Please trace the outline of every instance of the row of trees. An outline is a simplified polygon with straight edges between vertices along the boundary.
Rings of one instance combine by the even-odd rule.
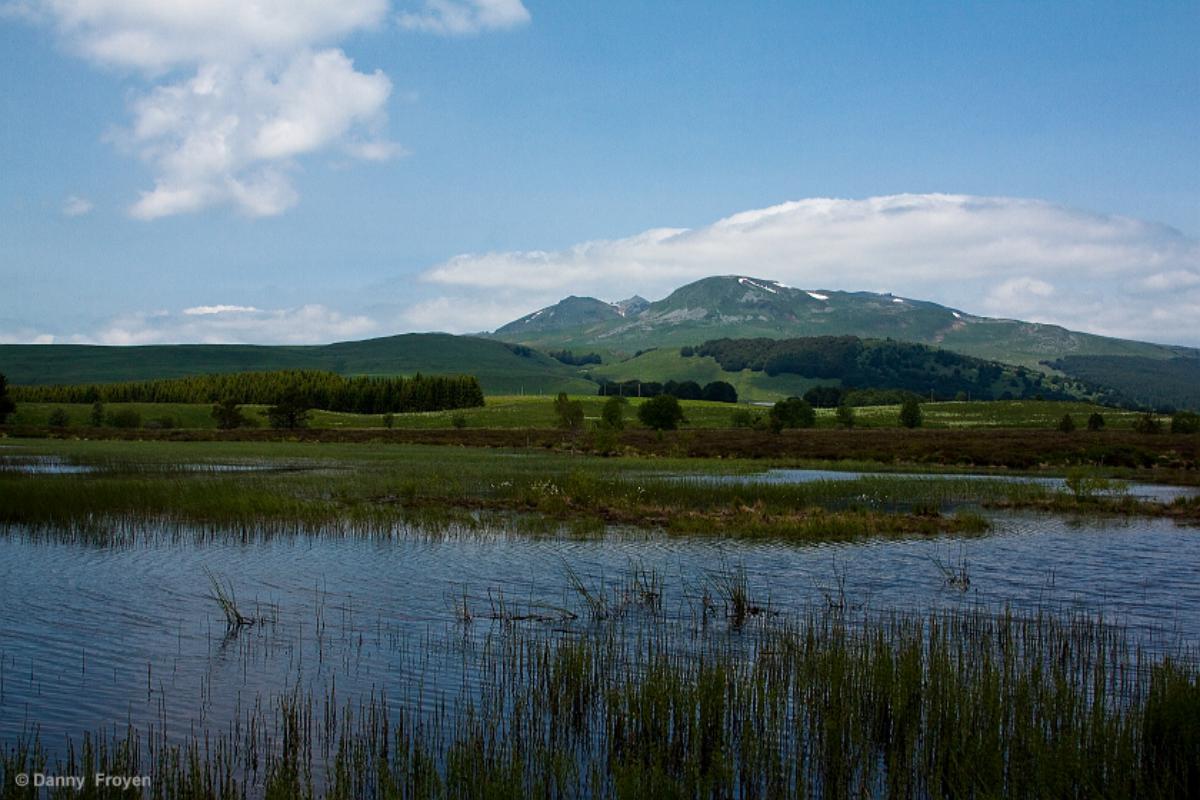
[[[622,382],[610,381],[600,381],[599,396],[617,396],[651,398],[663,395],[668,395],[681,400],[704,400],[716,402],[734,403],[738,401],[737,390],[726,381],[713,381],[702,386],[696,381],[668,381],[664,383],[642,381],[634,379]]]
[[[813,428],[817,422],[814,406],[806,397],[791,397],[777,402],[771,407],[764,424],[776,433],[791,428]],[[921,427],[923,423],[923,415],[918,400],[914,397],[909,397],[902,403],[900,413],[900,422],[904,427],[913,428]],[[835,418],[839,426],[848,429],[855,427],[856,419],[854,407],[843,402],[836,406]],[[749,411],[736,413],[734,420],[735,427],[754,427],[757,420]]]
[[[568,349],[556,351],[549,351],[548,355],[562,363],[573,366],[585,366],[591,364],[601,364],[602,360],[600,355],[594,352],[583,354],[576,354]]]
[[[678,398],[668,394],[661,394],[640,404],[637,411],[638,420],[645,426],[655,430],[673,430],[686,420]],[[584,409],[581,401],[569,399],[565,393],[559,393],[554,402],[554,410],[558,426],[568,430],[581,430],[584,423]],[[625,429],[625,411],[629,401],[621,395],[610,395],[603,405],[597,427],[602,432],[615,432]]]
[[[309,408],[367,414],[397,412],[431,411],[483,406],[483,392],[476,378],[469,376],[347,377],[326,371],[288,370],[284,371],[228,373],[172,379],[104,384],[18,387],[14,391],[18,399],[33,402],[86,403],[101,402],[186,403],[230,402],[234,404],[278,405],[285,400]]]

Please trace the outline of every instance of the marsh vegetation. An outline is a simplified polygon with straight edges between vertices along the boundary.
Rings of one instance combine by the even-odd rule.
[[[152,774],[157,797],[498,797],[779,796],[1177,796],[1195,788],[1196,738],[1187,734],[1200,702],[1193,611],[1200,611],[1196,586],[1177,570],[1197,545],[1188,523],[1198,504],[1184,489],[1169,504],[1112,479],[1121,472],[1076,469],[1059,480],[911,474],[764,473],[792,462],[589,456],[561,451],[281,442],[7,441],[0,453],[0,557],[7,638],[0,648],[0,796],[17,796],[13,776],[27,771]],[[1131,547],[1140,557],[1122,572],[1110,565]],[[103,633],[116,627],[126,645],[114,646]]]

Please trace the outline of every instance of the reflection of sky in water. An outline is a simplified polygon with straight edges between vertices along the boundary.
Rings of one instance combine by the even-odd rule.
[[[144,724],[157,719],[161,700],[175,734],[206,724],[218,729],[261,694],[266,699],[293,684],[320,692],[335,678],[341,698],[383,689],[392,697],[407,697],[419,683],[426,693],[454,693],[477,678],[464,672],[463,651],[499,629],[482,619],[466,630],[454,623],[453,603],[466,591],[477,614],[487,609],[489,592],[519,606],[581,606],[568,588],[567,564],[591,585],[622,583],[635,563],[658,570],[665,578],[664,612],[669,619],[691,621],[699,594],[714,570],[745,566],[753,598],[786,614],[819,603],[841,576],[849,602],[881,610],[974,607],[1083,611],[1131,626],[1131,636],[1147,644],[1200,643],[1200,531],[1163,520],[1069,520],[1025,514],[1003,514],[991,535],[965,539],[943,537],[804,545],[630,533],[589,540],[461,533],[440,537],[403,533],[387,539],[333,535],[209,540],[162,536],[130,547],[101,547],[11,532],[0,539],[0,653],[4,675],[0,711],[0,741],[11,742],[30,721],[39,723],[46,743],[117,721]],[[240,604],[275,620],[225,641],[225,623],[209,594],[206,568],[231,582]],[[972,582],[967,593],[947,586],[939,565],[966,566]],[[543,629],[586,625],[578,620]]]
[[[725,483],[799,484],[821,481],[845,481],[867,478],[915,479],[932,481],[947,480],[966,480],[999,481],[1038,484],[1053,490],[1066,490],[1065,479],[1058,477],[1027,476],[987,474],[892,473],[799,469],[773,469],[760,473],[729,475],[707,475],[701,474],[677,476],[681,479]],[[1179,497],[1188,497],[1200,495],[1200,489],[1193,487],[1185,487],[1118,481],[1113,481],[1117,491],[1127,493],[1133,497],[1160,502],[1169,502]]]

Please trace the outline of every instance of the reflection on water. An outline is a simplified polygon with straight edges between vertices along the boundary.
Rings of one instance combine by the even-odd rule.
[[[279,472],[308,470],[316,468],[306,463],[288,464],[277,459],[269,461],[234,463],[159,463],[137,464],[123,461],[115,468],[102,464],[80,463],[52,456],[7,456],[0,456],[0,473],[7,472],[35,475],[102,473],[107,471],[132,472],[242,473],[247,472]]]
[[[566,576],[570,568],[592,587],[625,582],[632,563],[658,572],[663,578],[663,613],[668,620],[692,621],[700,595],[716,570],[744,566],[753,598],[786,615],[820,603],[843,586],[847,602],[857,607],[914,610],[956,606],[1081,611],[1130,625],[1132,637],[1152,646],[1200,641],[1200,531],[1163,520],[1065,520],[1025,514],[997,515],[995,534],[975,539],[880,540],[804,546],[619,532],[591,541],[466,534],[443,537],[402,533],[390,538],[311,536],[214,540],[161,537],[128,547],[99,547],[12,531],[0,537],[0,740],[11,743],[31,722],[40,725],[44,742],[128,720],[139,726],[165,718],[171,732],[181,735],[205,726],[222,727],[258,698],[271,698],[290,685],[322,691],[334,680],[343,698],[380,690],[394,696],[455,694],[479,678],[464,674],[462,651],[496,630],[484,614],[502,595],[509,606],[579,608]],[[265,621],[228,638],[205,572],[228,579],[243,610]],[[966,592],[947,584],[944,566],[967,569],[971,584]],[[459,625],[454,609],[464,595],[478,616],[474,626]],[[574,621],[532,622],[559,630],[588,625],[585,615]]]
[[[0,460],[0,472],[13,472],[36,475],[49,474],[81,474],[97,471],[95,466],[73,463],[56,457],[2,456]]]
[[[993,480],[1040,485],[1055,491],[1067,491],[1065,478],[1054,477],[984,474],[918,473],[891,473],[810,469],[772,469],[761,473],[718,475],[698,474],[678,477],[694,480],[733,483],[799,484],[823,481],[847,481],[865,478],[894,479],[911,479],[935,481],[956,480],[986,481]],[[1126,494],[1139,499],[1167,503],[1182,497],[1200,496],[1200,488],[1141,483],[1124,481],[1113,481],[1113,488],[1108,491],[1115,494]]]

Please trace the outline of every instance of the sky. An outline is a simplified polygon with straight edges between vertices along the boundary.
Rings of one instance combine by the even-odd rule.
[[[0,0],[0,342],[137,344],[172,342],[319,343],[422,330],[485,331],[570,295],[659,298],[685,282],[714,274],[745,274],[812,289],[888,291],[977,313],[1055,323],[1092,332],[1200,347],[1200,25],[1200,3],[642,2],[571,3],[529,0]]]

